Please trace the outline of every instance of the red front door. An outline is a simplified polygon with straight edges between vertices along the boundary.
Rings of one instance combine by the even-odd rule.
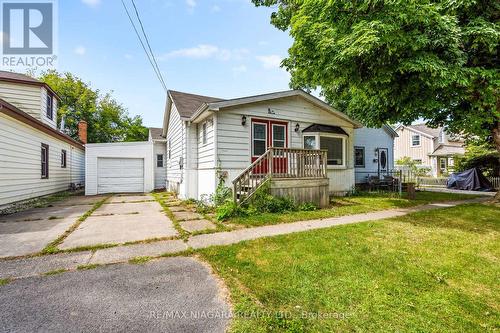
[[[269,147],[280,148],[288,148],[288,123],[280,121],[259,119],[252,119],[252,136],[251,140],[252,158],[252,162],[256,161],[260,156],[266,152]],[[287,171],[288,163],[286,157],[282,156],[278,153],[276,153],[273,159],[273,173],[286,173]],[[269,160],[264,160],[255,167],[254,172],[257,173],[267,173],[269,168]]]

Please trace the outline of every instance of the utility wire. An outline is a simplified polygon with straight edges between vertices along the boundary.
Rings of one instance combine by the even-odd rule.
[[[154,63],[157,71],[159,74],[162,84],[165,89],[166,85],[164,79],[162,75],[155,56],[150,45],[148,37],[146,33],[141,19],[137,8],[134,0],[131,0],[133,6],[135,11],[135,13],[141,28],[143,34],[147,45],[151,56]]]
[[[126,5],[125,4],[124,0],[121,0],[123,6],[131,24],[133,28],[148,59],[160,83],[165,91],[166,93],[167,89],[167,88],[160,71],[157,65],[155,66],[156,61],[157,60],[153,61],[142,39],[130,14]],[[153,58],[154,60],[154,56],[153,54]]]

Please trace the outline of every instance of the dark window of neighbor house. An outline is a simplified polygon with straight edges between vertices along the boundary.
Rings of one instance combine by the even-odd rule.
[[[46,180],[49,176],[49,146],[46,144],[41,143],[41,178]]]
[[[365,167],[365,148],[363,147],[355,147],[355,167]]]
[[[66,150],[62,150],[61,153],[61,168],[66,168],[67,164],[67,154]]]
[[[46,113],[47,118],[53,120],[53,96],[51,93],[47,93]]]
[[[157,167],[162,168],[164,167],[164,155],[162,154],[157,154]]]

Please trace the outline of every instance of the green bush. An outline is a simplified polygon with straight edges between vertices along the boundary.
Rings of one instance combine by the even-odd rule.
[[[306,202],[308,203],[303,203],[298,206],[297,209],[297,210],[302,211],[314,211],[318,209],[318,207],[313,203]]]
[[[232,200],[226,200],[224,203],[216,208],[216,219],[219,221],[224,221],[232,217],[244,215],[245,211],[240,207],[239,207],[237,203]]]

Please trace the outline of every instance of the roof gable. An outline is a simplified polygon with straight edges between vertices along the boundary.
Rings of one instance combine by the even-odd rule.
[[[220,98],[206,96],[187,93],[177,91],[169,90],[168,93],[170,97],[175,105],[178,112],[181,118],[191,118],[202,105],[214,102],[219,102],[224,100]]]

